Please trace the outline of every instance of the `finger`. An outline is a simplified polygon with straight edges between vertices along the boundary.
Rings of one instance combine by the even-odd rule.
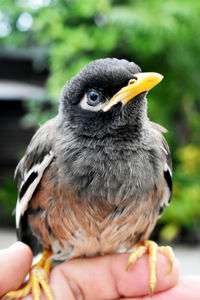
[[[114,254],[100,257],[75,259],[64,263],[58,266],[52,271],[50,283],[56,298],[60,300],[65,299],[71,300],[84,298],[87,299],[118,299],[121,297],[135,297],[149,295],[149,274],[148,257],[146,254],[141,258],[132,266],[128,272],[125,271],[125,268],[129,254]],[[169,265],[167,259],[162,255],[158,253],[157,274],[157,283],[155,293],[163,291],[172,287],[177,283],[179,270],[177,261],[175,261],[173,271],[169,274]]]
[[[180,279],[177,285],[172,288],[168,290],[154,295],[153,300],[167,300],[171,299],[176,300],[200,300],[200,277],[190,276],[192,277],[185,277]],[[137,298],[132,298],[135,300],[152,300],[152,298],[150,297],[142,297]]]
[[[9,248],[4,250],[0,250],[0,297],[10,290],[14,290],[18,288],[23,282],[23,281],[31,266],[32,258],[32,253],[29,247],[21,242],[17,242],[14,244]]]

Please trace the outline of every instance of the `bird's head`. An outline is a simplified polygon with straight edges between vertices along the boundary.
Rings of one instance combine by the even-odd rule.
[[[77,129],[82,134],[106,134],[112,130],[129,125],[136,125],[138,129],[146,117],[146,93],[162,80],[163,76],[157,73],[142,73],[140,67],[134,63],[123,59],[119,60],[114,58],[98,59],[90,63],[67,83],[65,85],[62,92],[60,109],[59,113],[63,122],[65,122],[72,127]]]

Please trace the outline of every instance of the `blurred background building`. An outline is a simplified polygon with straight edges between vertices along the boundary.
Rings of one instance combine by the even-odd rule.
[[[23,123],[23,117],[28,113],[24,102],[32,98],[34,98],[36,102],[44,98],[45,93],[44,86],[48,73],[47,69],[37,70],[34,66],[34,59],[35,55],[31,51],[9,50],[0,49],[0,120],[1,124],[0,129],[1,142],[0,153],[0,186],[5,186],[4,191],[9,193],[5,195],[1,195],[1,197],[9,197],[5,199],[8,204],[8,208],[13,208],[13,205],[16,199],[16,188],[13,182],[14,171],[19,159],[35,131],[34,126],[26,126]],[[8,217],[4,208],[4,204],[0,202],[0,216],[1,224],[7,225],[9,224],[13,225],[13,218]]]
[[[74,75],[86,64],[95,58],[110,57],[124,58],[134,61],[140,65],[144,71],[155,71],[164,75],[164,79],[161,84],[148,95],[148,111],[150,119],[161,124],[169,130],[165,136],[169,143],[172,154],[174,169],[173,174],[174,182],[173,201],[160,220],[154,234],[156,238],[166,241],[186,242],[195,244],[200,243],[200,70],[200,4],[199,0],[188,1],[184,0],[151,0],[147,1],[133,0],[98,0],[1,0],[0,7],[0,158],[0,226],[14,226],[14,218],[12,214],[16,200],[16,187],[13,181],[13,175],[16,164],[22,155],[35,129],[46,120],[56,114],[60,92],[63,85],[70,77]]]

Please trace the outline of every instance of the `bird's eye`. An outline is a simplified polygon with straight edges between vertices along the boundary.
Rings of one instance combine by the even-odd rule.
[[[98,103],[99,105],[99,103],[101,99],[101,94],[99,92],[92,90],[94,91],[89,91],[87,95],[87,103],[92,106],[96,106]]]

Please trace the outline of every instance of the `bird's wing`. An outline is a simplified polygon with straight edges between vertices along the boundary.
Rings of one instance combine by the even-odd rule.
[[[15,176],[18,180],[18,196],[16,208],[16,225],[19,237],[22,229],[22,220],[25,216],[29,203],[36,189],[42,178],[44,172],[54,158],[54,154],[52,148],[52,142],[54,131],[55,118],[45,123],[36,133],[33,137],[30,143],[24,156],[19,163],[17,167],[15,172]]]
[[[156,123],[149,120],[148,122],[151,127],[155,130],[161,133],[166,133],[167,131],[167,129],[162,126],[161,125]]]
[[[160,203],[160,208],[159,215],[161,215],[164,210],[165,206],[169,205],[172,195],[172,163],[170,151],[169,147],[165,139],[162,135],[162,133],[166,133],[167,131],[165,128],[160,125],[153,122],[149,121],[149,123],[152,129],[156,131],[159,137],[160,142],[159,143],[162,153],[163,158],[162,162],[164,181],[164,191],[163,196]]]

